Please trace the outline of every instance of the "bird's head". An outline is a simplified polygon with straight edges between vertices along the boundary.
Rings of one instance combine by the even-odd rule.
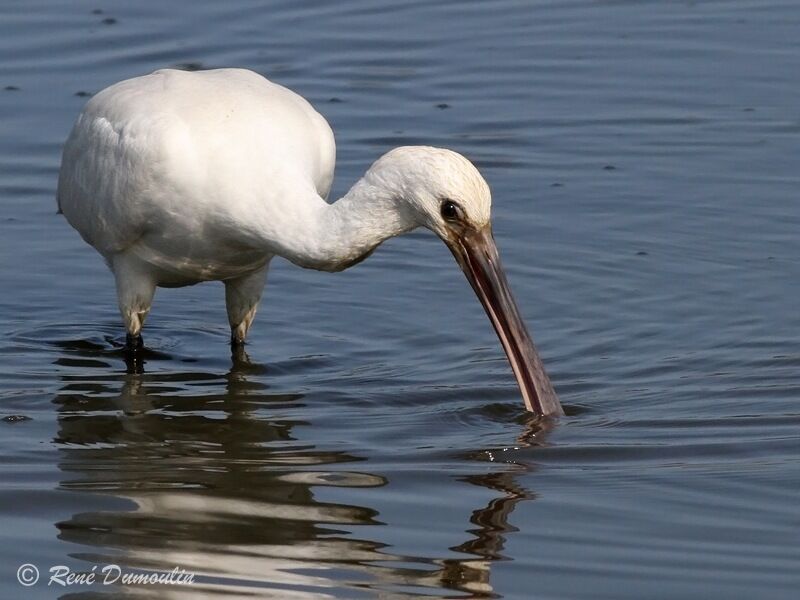
[[[446,149],[424,146],[406,146],[396,148],[383,155],[370,169],[367,175],[372,185],[390,191],[394,198],[403,204],[414,224],[428,228],[445,241],[452,240],[466,227],[480,229],[490,224],[491,196],[489,186],[474,165],[459,153]]]
[[[432,230],[450,249],[482,304],[498,335],[514,371],[528,409],[540,415],[558,415],[564,413],[518,310],[502,267],[491,229],[491,193],[488,185],[475,166],[462,155],[450,150],[419,146],[395,148],[380,158],[367,173],[371,185],[388,190],[396,201],[402,203],[406,214],[415,224]]]

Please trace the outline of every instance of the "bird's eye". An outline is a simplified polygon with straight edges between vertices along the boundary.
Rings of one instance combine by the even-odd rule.
[[[441,215],[445,220],[452,221],[458,218],[460,211],[458,205],[454,202],[450,200],[444,200],[441,205]]]

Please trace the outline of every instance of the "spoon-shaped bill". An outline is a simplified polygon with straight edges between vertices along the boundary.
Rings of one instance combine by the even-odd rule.
[[[448,245],[482,304],[496,331],[507,355],[523,396],[527,410],[540,415],[564,415],[563,410],[517,307],[501,264],[490,226],[479,229],[467,229]]]

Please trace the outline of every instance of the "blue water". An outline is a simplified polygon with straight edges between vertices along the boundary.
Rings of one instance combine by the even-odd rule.
[[[800,310],[800,169],[800,6],[795,2],[731,0],[685,2],[565,1],[445,3],[189,1],[165,3],[63,1],[4,2],[0,19],[0,418],[0,598],[603,598],[794,599],[800,586]],[[338,164],[332,197],[341,196],[376,157],[397,144],[450,146],[474,159],[493,188],[495,232],[513,288],[568,415],[546,430],[529,418],[493,330],[445,246],[421,231],[386,243],[367,261],[341,274],[316,273],[276,260],[245,357],[231,360],[221,284],[159,291],[145,333],[151,351],[143,375],[126,375],[112,278],[99,258],[55,212],[54,192],[62,143],[87,96],[116,81],[163,67],[249,67],[301,93],[330,121],[337,135]],[[155,571],[180,567],[197,575],[192,586],[47,586],[48,570],[54,564],[85,572],[110,564]],[[36,564],[43,577],[24,589],[15,574],[22,563]]]

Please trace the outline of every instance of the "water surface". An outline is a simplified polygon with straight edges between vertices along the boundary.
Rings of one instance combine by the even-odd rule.
[[[98,3],[50,0],[0,6],[0,392],[0,597],[21,598],[149,596],[155,598],[794,598],[799,580],[800,398],[800,213],[796,207],[800,178],[800,6],[793,2],[733,0],[698,2],[557,1],[477,3],[255,2]],[[249,67],[301,92],[330,120],[338,139],[338,167],[333,196],[341,196],[377,156],[397,144],[452,146],[477,162],[493,188],[496,234],[516,295],[569,415],[547,430],[526,415],[505,357],[484,314],[445,246],[422,231],[385,244],[371,259],[340,275],[309,272],[276,259],[246,356],[230,357],[222,285],[159,291],[145,334],[150,350],[143,375],[127,375],[111,276],[100,259],[55,212],[54,192],[61,145],[87,96],[118,80],[162,68]],[[14,574],[21,563],[89,570],[95,565],[192,570],[199,581],[192,587],[20,587]]]

